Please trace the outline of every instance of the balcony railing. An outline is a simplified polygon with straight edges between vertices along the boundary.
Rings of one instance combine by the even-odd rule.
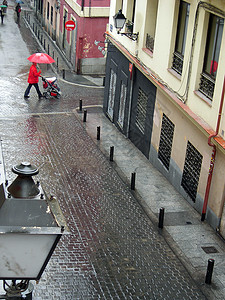
[[[134,41],[137,41],[138,39],[138,37],[139,33],[133,33],[133,24],[134,26],[133,22],[132,22],[128,20],[126,24],[125,25],[125,29],[126,27],[125,31],[127,32],[123,33],[119,33],[122,35],[126,35],[129,38]]]
[[[154,46],[154,38],[150,35],[147,33],[146,38],[146,48],[153,52]]]
[[[133,31],[133,24],[134,26],[133,22],[132,22],[128,20],[126,24],[125,23],[126,28],[126,32],[129,33],[131,33],[132,35]]]
[[[213,100],[214,89],[215,85],[215,80],[211,77],[206,74],[207,73],[202,73],[201,76],[200,80],[199,91],[211,100]]]
[[[183,63],[183,55],[182,57],[179,53],[175,52],[173,54],[173,58],[172,69],[174,69],[178,74],[182,75]]]

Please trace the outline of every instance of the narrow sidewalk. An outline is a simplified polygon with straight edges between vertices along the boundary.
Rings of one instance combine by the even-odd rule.
[[[208,295],[208,299],[224,299],[225,291],[225,277],[224,273],[225,265],[225,243],[206,222],[201,222],[201,217],[174,188],[157,169],[153,167],[147,158],[132,144],[130,140],[124,137],[115,126],[107,118],[103,113],[102,108],[93,106],[94,107],[83,107],[87,112],[87,120],[83,123],[83,113],[79,112],[79,107],[75,111],[87,132],[103,153],[108,157],[110,156],[110,147],[114,146],[114,160],[112,164],[118,173],[129,186],[131,182],[131,173],[136,172],[135,188],[132,192],[143,208],[155,225],[159,234],[162,234],[170,246],[180,259],[194,279],[202,289],[203,293]],[[214,259],[214,266],[211,284],[205,284],[206,273],[209,259]],[[164,223],[163,229],[158,228],[159,211],[162,206],[165,210]],[[97,127],[100,127],[100,140],[97,140]]]

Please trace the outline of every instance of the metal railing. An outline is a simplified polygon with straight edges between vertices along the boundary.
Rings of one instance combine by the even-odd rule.
[[[202,73],[201,76],[200,80],[199,91],[203,94],[208,98],[211,100],[213,100],[214,89],[215,85],[215,80],[205,73]]]
[[[172,69],[174,69],[178,74],[182,75],[183,63],[183,56],[178,53],[179,52],[174,52],[173,55]]]
[[[146,38],[146,48],[153,52],[154,48],[154,38],[150,35],[147,33]]]

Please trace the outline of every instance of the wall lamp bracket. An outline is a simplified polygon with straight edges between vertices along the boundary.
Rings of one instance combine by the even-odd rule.
[[[126,17],[123,14],[121,8],[113,17],[114,21],[114,25],[117,30],[117,34],[125,35],[126,36],[135,41],[139,40],[138,39],[139,32],[137,33],[132,33],[133,29],[132,28],[131,32],[120,32],[121,30],[124,26],[126,21]],[[131,25],[132,27],[134,26],[132,25]]]

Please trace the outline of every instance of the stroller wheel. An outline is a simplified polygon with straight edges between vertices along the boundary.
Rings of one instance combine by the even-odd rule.
[[[60,99],[60,94],[57,94],[56,97],[58,99]]]
[[[50,93],[48,92],[44,92],[43,95],[46,99],[50,98]]]

